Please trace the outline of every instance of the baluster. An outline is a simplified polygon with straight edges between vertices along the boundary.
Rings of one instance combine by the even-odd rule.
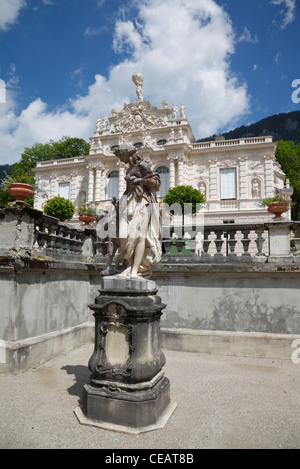
[[[69,244],[69,248],[70,252],[74,252],[75,251],[76,241],[76,230],[74,229],[70,229],[69,231],[70,235]]]
[[[222,239],[223,231],[224,230],[214,230],[215,234],[216,234],[216,238],[214,241],[216,248],[217,252],[214,254],[214,258],[215,257],[223,258],[224,257],[222,253],[221,253],[223,242],[224,244],[224,239]]]
[[[56,248],[56,242],[57,234],[56,236],[57,225],[51,225],[49,226],[48,241],[48,248],[49,248],[53,250]]]
[[[258,235],[256,240],[255,240],[257,247],[257,251],[256,256],[265,256],[265,255],[262,251],[265,240],[262,235],[263,235],[264,231],[264,228],[260,228],[255,230],[256,234]]]
[[[45,247],[46,241],[48,236],[45,230],[45,224],[44,226],[42,222],[41,223],[38,227],[38,229],[36,233],[37,234],[36,239],[39,249],[43,249]]]
[[[170,255],[170,251],[172,243],[172,241],[167,239],[162,241],[162,245],[164,249],[164,254],[166,255]]]
[[[230,251],[228,255],[228,256],[232,257],[236,256],[235,249],[235,248],[237,241],[235,238],[236,231],[234,230],[228,230],[229,240],[228,238],[227,242],[229,246]]]
[[[204,237],[202,242],[203,246],[203,252],[201,253],[201,257],[210,257],[212,256],[208,253],[209,247],[209,246],[211,242],[208,238],[209,234],[210,234],[210,230],[204,229]]]
[[[61,226],[59,226],[57,230],[55,242],[55,248],[59,250],[60,249],[62,249],[63,243],[63,227]]]
[[[243,235],[244,236],[240,243],[242,243],[244,252],[243,252],[242,256],[247,257],[251,257],[251,255],[248,251],[249,249],[249,245],[251,241],[248,237],[250,232],[250,229],[242,229],[241,232]]]
[[[94,242],[94,246],[96,251],[96,256],[104,257],[103,256],[103,243],[100,239],[96,239],[98,240]]]

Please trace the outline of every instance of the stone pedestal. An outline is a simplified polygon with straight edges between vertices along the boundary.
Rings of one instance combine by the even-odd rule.
[[[282,263],[286,262],[288,263],[292,261],[292,257],[290,249],[290,243],[291,239],[290,234],[292,226],[292,222],[276,221],[267,224],[269,235],[269,252],[268,263]]]
[[[94,351],[89,361],[89,368],[91,372],[90,383],[84,386],[83,391],[82,407],[75,412],[81,423],[99,426],[105,428],[132,433],[137,433],[163,427],[175,408],[175,404],[170,402],[170,382],[164,375],[162,368],[165,363],[165,358],[160,348],[160,317],[165,306],[157,294],[156,282],[142,279],[124,278],[117,276],[103,277],[100,294],[95,300],[95,304],[88,306],[94,311],[95,323],[95,344]]]

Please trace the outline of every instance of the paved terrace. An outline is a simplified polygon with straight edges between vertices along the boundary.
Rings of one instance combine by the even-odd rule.
[[[51,360],[39,367],[16,375],[0,373],[0,448],[21,449],[98,449],[113,450],[117,455],[119,450],[127,450],[127,454],[138,449],[167,449],[174,453],[181,449],[233,449],[244,448],[295,449],[300,447],[299,393],[300,385],[300,365],[288,360],[234,357],[169,351],[165,351],[166,363],[164,370],[171,383],[171,398],[178,405],[164,429],[135,435],[114,432],[80,424],[73,412],[80,402],[82,386],[89,381],[88,361],[94,346],[89,344],[69,353]]]

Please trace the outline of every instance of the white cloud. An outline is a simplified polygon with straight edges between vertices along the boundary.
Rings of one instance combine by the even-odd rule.
[[[136,99],[135,88],[131,79],[134,72],[142,72],[144,76],[144,99],[161,108],[162,99],[167,99],[171,107],[174,102],[179,107],[182,102],[186,105],[186,113],[196,138],[205,137],[235,124],[236,120],[246,113],[249,105],[246,84],[240,84],[230,68],[230,55],[234,53],[235,39],[230,19],[223,9],[212,0],[139,0],[136,4],[139,13],[134,22],[125,17],[116,22],[113,38],[113,49],[121,54],[119,63],[111,67],[107,78],[99,74],[95,76],[95,81],[89,87],[85,95],[79,95],[71,99],[61,108],[53,112],[49,112],[47,104],[37,99],[18,115],[11,99],[11,106],[6,106],[6,117],[5,130],[0,132],[0,160],[1,164],[17,161],[25,146],[30,146],[37,141],[42,142],[58,139],[64,135],[76,136],[88,139],[93,133],[97,116],[110,116],[111,109],[115,108],[120,111],[124,104]]]
[[[87,27],[86,28],[84,34],[87,37],[91,37],[100,35],[103,33],[108,31],[108,26],[95,27],[89,26]]]
[[[9,27],[11,25],[15,23],[19,14],[20,10],[26,6],[27,6],[26,1],[24,0],[1,0],[0,7],[0,30],[6,31]]]
[[[243,41],[255,44],[256,43],[260,42],[259,41],[256,35],[253,37],[247,27],[245,26],[241,35],[238,39],[239,42],[243,42]]]
[[[276,5],[282,5],[283,7],[281,11],[280,12],[280,16],[282,19],[280,26],[281,29],[285,29],[285,27],[294,21],[296,17],[295,15],[296,5],[296,0],[270,0],[271,4]]]

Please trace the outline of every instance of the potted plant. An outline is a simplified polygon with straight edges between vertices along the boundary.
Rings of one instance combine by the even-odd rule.
[[[280,189],[276,189],[276,192],[274,196],[262,200],[261,202],[261,206],[263,207],[267,207],[268,212],[274,214],[273,220],[277,220],[284,219],[286,218],[281,215],[284,213],[288,212],[292,204],[292,202],[289,195],[285,194],[282,190],[281,192]]]
[[[49,199],[46,203],[44,207],[44,213],[51,216],[58,218],[60,221],[69,220],[72,218],[75,212],[75,207],[73,203],[69,200],[59,196]]]
[[[82,206],[77,209],[77,215],[79,216],[79,220],[83,222],[83,226],[89,226],[89,224],[95,221],[96,221],[96,211],[95,209],[91,207]]]
[[[6,192],[12,197],[16,199],[14,203],[20,202],[28,205],[32,205],[34,193],[37,188],[35,182],[34,176],[31,172],[31,170],[27,171],[17,172],[11,175],[7,175],[2,181],[1,185],[1,189]]]

